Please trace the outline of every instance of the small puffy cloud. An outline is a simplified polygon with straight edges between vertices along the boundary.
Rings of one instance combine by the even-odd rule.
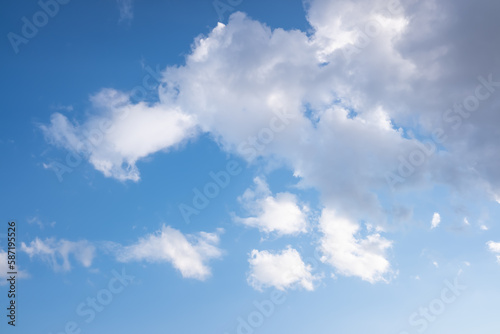
[[[258,228],[261,232],[268,233],[274,232],[280,236],[285,235],[293,235],[307,231],[307,214],[309,210],[307,206],[300,205],[295,195],[287,192],[275,194],[274,198],[265,181],[258,177],[254,179],[255,185],[254,189],[247,189],[241,197],[239,197],[239,201],[247,211],[253,216],[245,218],[235,217],[236,221],[240,222],[247,226]]]
[[[437,213],[434,213],[432,218],[431,225],[431,229],[433,229],[437,227],[440,224],[441,220],[440,214],[436,212]]]
[[[183,114],[179,109],[158,104],[149,105],[144,102],[132,104],[129,95],[110,89],[106,89],[91,98],[92,105],[100,114],[89,117],[83,124],[74,124],[65,116],[59,113],[52,114],[50,124],[40,126],[49,141],[56,145],[63,147],[81,157],[87,157],[90,163],[107,177],[112,177],[122,181],[129,180],[138,181],[140,177],[139,172],[135,164],[138,160],[156,152],[169,149],[179,144],[185,139],[194,135],[194,117]]]
[[[480,230],[485,231],[487,231],[489,229],[486,225],[482,224],[481,226],[480,224]]]
[[[322,253],[321,261],[329,264],[335,267],[338,273],[347,276],[356,276],[371,283],[379,281],[387,281],[386,276],[392,272],[390,264],[386,257],[386,251],[392,246],[392,242],[384,238],[378,233],[368,235],[363,239],[357,237],[360,226],[346,218],[337,216],[333,210],[329,209],[324,209],[320,218],[320,230],[323,234],[320,240],[320,246],[319,248]]]
[[[53,238],[48,238],[44,240],[37,238],[28,245],[23,242],[21,244],[21,250],[29,255],[30,258],[40,258],[51,266],[54,271],[71,271],[70,255],[85,267],[90,267],[95,255],[95,248],[92,244],[85,240],[75,242],[62,239],[58,241]]]
[[[490,241],[486,243],[490,251],[494,253],[500,253],[500,242],[496,242]]]
[[[320,280],[321,276],[311,274],[312,267],[304,263],[298,251],[288,246],[287,248],[278,253],[272,253],[266,250],[262,251],[252,250],[249,261],[250,265],[250,272],[247,278],[248,283],[255,289],[260,291],[264,288],[271,287],[281,290],[292,289],[300,287],[310,291],[314,290],[314,280]]]
[[[161,263],[166,262],[171,263],[181,274],[184,278],[192,278],[200,280],[205,280],[212,274],[208,263],[211,259],[221,258],[222,252],[217,246],[219,242],[219,234],[223,231],[218,229],[217,233],[213,233],[201,232],[196,235],[185,235],[180,231],[168,226],[163,226],[160,231],[142,238],[137,242],[129,246],[115,246],[116,256],[119,262],[142,261]]]
[[[489,251],[495,254],[500,254],[500,242],[498,242],[488,241],[487,244]],[[496,255],[497,261],[499,264],[500,262],[500,255]]]

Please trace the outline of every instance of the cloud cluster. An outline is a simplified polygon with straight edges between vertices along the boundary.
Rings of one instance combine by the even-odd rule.
[[[139,180],[135,162],[155,152],[167,149],[193,135],[192,128],[195,124],[203,131],[211,133],[224,149],[241,154],[238,148],[252,136],[261,156],[277,156],[304,179],[304,183],[318,188],[327,201],[339,201],[343,209],[352,211],[352,198],[363,201],[364,216],[382,214],[375,189],[386,188],[385,175],[401,163],[401,157],[415,149],[418,143],[428,139],[436,129],[445,133],[444,149],[435,151],[402,185],[410,186],[422,182],[443,182],[452,187],[472,186],[499,198],[500,177],[495,143],[500,139],[492,127],[500,117],[495,111],[500,102],[498,76],[494,56],[498,52],[496,44],[486,42],[493,40],[497,20],[491,15],[499,5],[485,0],[473,6],[465,1],[423,1],[403,4],[398,1],[347,1],[307,0],[307,20],[313,28],[312,35],[296,30],[273,29],[240,13],[233,13],[227,25],[220,23],[206,36],[198,36],[183,66],[167,67],[159,89],[160,103],[152,105],[143,103],[133,104],[124,94],[107,90],[98,94],[99,114],[88,119],[81,125],[73,125],[57,113],[45,131],[56,143],[79,150],[83,133],[99,129],[98,120],[104,117],[113,128],[113,134],[107,134],[98,148],[87,149],[91,163],[106,175],[122,179]],[[277,113],[292,115],[294,120],[267,145],[261,145],[255,137]],[[130,109],[131,118],[108,117],[118,110]],[[483,58],[479,61],[470,52],[471,44]],[[337,171],[335,178],[325,171]],[[474,112],[467,111],[480,102]],[[152,127],[151,133],[143,130]]]
[[[395,170],[399,173],[398,186],[406,191],[442,184],[454,190],[477,192],[492,199],[500,199],[500,132],[495,128],[500,121],[500,71],[497,65],[500,44],[491,42],[497,39],[499,2],[480,0],[474,3],[463,0],[427,0],[406,2],[375,0],[306,0],[306,14],[313,31],[273,29],[239,12],[232,14],[227,25],[219,23],[208,35],[197,37],[183,65],[165,68],[158,93],[159,103],[132,103],[127,94],[107,89],[92,98],[96,113],[78,125],[57,112],[43,130],[53,143],[85,155],[98,171],[116,179],[138,181],[140,176],[135,163],[156,152],[174,148],[200,131],[210,134],[222,149],[251,161],[256,156],[279,161],[300,178],[300,186],[317,188],[324,208],[319,224],[323,235],[320,243],[324,261],[335,267],[339,273],[372,282],[386,280],[391,271],[386,254],[392,243],[376,233],[359,237],[359,221],[366,220],[378,225],[384,224],[394,208],[382,203],[380,194],[388,191],[387,174]],[[241,200],[252,216],[239,221],[267,233],[294,234],[306,231],[305,212],[293,195],[285,193],[272,196],[266,188],[258,185],[255,190],[248,190]],[[141,256],[138,247],[128,248],[129,259],[152,258],[170,261],[187,277],[204,278],[209,272],[195,247],[169,228],[142,241],[156,251],[163,243],[189,245],[188,259],[196,258],[197,270],[188,270],[167,251]],[[281,123],[279,132],[264,131],[277,116]],[[435,228],[440,220],[435,216],[431,225]]]

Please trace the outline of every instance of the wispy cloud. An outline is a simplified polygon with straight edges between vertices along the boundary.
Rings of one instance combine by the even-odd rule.
[[[42,229],[46,226],[54,227],[56,224],[56,222],[54,221],[47,223],[42,222],[42,220],[37,216],[31,216],[33,217],[28,217],[27,220],[28,224],[34,224],[40,227],[40,229]]]
[[[180,272],[183,277],[204,280],[208,278],[211,274],[211,270],[207,263],[212,259],[221,258],[222,252],[218,247],[220,230],[214,233],[201,232],[195,235],[185,235],[180,231],[169,226],[163,226],[160,230],[153,234],[148,235],[142,238],[137,242],[128,246],[122,246],[118,244],[110,244],[110,247],[115,254],[117,260],[121,262],[142,261],[157,263],[170,263]]]
[[[57,240],[54,238],[48,238],[43,240],[36,238],[28,244],[21,242],[21,250],[29,255],[30,258],[39,258],[50,265],[54,271],[70,271],[72,268],[70,257],[73,257],[78,262],[85,267],[90,267],[95,255],[95,247],[90,242],[83,240],[74,242],[63,239]]]
[[[119,17],[119,22],[121,22],[130,23],[133,19],[134,15],[133,8],[133,1],[135,0],[116,0],[117,2],[120,16]]]

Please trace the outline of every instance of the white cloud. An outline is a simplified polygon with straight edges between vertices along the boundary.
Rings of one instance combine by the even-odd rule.
[[[4,285],[7,283],[5,279],[8,277],[7,272],[11,271],[10,269],[9,271],[8,260],[7,252],[0,250],[0,285]]]
[[[377,54],[383,51],[391,61],[399,60],[392,43],[398,40],[407,28],[409,21],[405,16],[404,9],[397,1],[353,1],[305,0],[310,5],[307,14],[308,20],[315,30],[312,40],[317,47],[320,57],[326,61],[332,58],[336,52],[348,55],[352,52],[356,55],[363,49],[375,50]]]
[[[386,173],[398,164],[398,155],[415,147],[417,141],[404,138],[403,131],[394,127],[390,116],[391,108],[376,101],[363,101],[367,87],[353,87],[353,75],[344,75],[352,70],[342,57],[320,67],[322,60],[318,58],[318,44],[313,43],[306,33],[299,31],[274,30],[239,13],[231,15],[228,25],[219,24],[210,34],[198,38],[184,66],[167,68],[159,95],[163,103],[179,105],[182,111],[196,117],[201,129],[212,134],[224,149],[242,156],[249,161],[254,161],[255,157],[263,157],[267,160],[275,159],[289,167],[301,180],[301,185],[318,189],[325,204],[334,206],[350,215],[378,222],[383,220],[383,211],[374,190],[386,187]],[[371,73],[379,79],[388,75],[384,69],[383,73]],[[398,73],[399,67],[392,64],[387,66]],[[379,59],[388,61],[384,54]],[[389,82],[397,78],[386,78]]]
[[[252,250],[249,261],[250,265],[250,272],[247,279],[248,283],[255,289],[260,291],[264,288],[273,287],[280,290],[291,289],[301,287],[307,290],[314,290],[314,281],[319,280],[320,276],[311,274],[311,266],[304,263],[298,251],[288,246],[287,248],[275,254],[265,250],[264,251]]]
[[[58,241],[53,238],[48,238],[43,240],[36,238],[27,246],[23,241],[21,244],[21,250],[29,255],[30,258],[38,257],[49,264],[53,269],[55,271],[67,271],[71,270],[70,255],[85,267],[90,267],[95,255],[95,247],[87,241],[85,240],[75,242],[62,239]]]
[[[120,16],[119,18],[119,22],[128,22],[132,21],[134,15],[133,10],[133,0],[116,0],[117,2]]]
[[[273,197],[266,183],[262,178],[254,178],[255,185],[254,189],[247,189],[241,197],[239,197],[239,201],[249,212],[253,216],[245,218],[236,217],[235,220],[251,227],[257,227],[261,232],[270,233],[274,232],[281,236],[284,235],[292,235],[307,231],[307,219],[308,207],[299,204],[295,195],[286,192],[277,194]]]
[[[500,253],[500,242],[496,242],[490,241],[486,243],[490,251],[494,253]]]
[[[443,20],[443,11],[428,12],[433,3],[427,0],[411,8],[401,8],[380,18],[377,10],[384,10],[388,3],[384,1],[310,1],[307,18],[316,29],[310,40],[297,31],[272,30],[237,13],[233,15],[226,26],[220,25],[207,36],[199,39],[183,67],[166,70],[167,87],[176,88],[164,92],[165,99],[179,103],[184,111],[198,115],[204,130],[216,133],[225,147],[234,148],[250,136],[256,136],[279,105],[296,118],[265,148],[257,152],[262,155],[274,154],[286,160],[296,174],[304,178],[304,184],[320,189],[324,200],[351,212],[359,211],[367,217],[382,213],[374,189],[385,187],[385,182],[378,177],[399,166],[398,156],[416,150],[418,139],[405,139],[403,128],[413,128],[415,119],[420,119],[428,137],[438,127],[452,133],[449,122],[443,124],[442,113],[456,102],[434,92],[446,90],[458,100],[463,91],[475,89],[477,75],[491,71],[492,66],[473,72],[459,66],[449,72],[444,56],[456,59],[457,63],[474,65],[475,60],[462,58],[465,53],[450,54],[451,46],[435,42],[442,35],[428,28],[423,34],[422,27],[442,27],[455,20]],[[462,167],[473,163],[460,154],[463,139],[453,134],[453,139],[445,145],[454,148],[448,153],[431,154],[425,163],[417,168],[413,176],[404,182],[405,187],[417,186],[423,183],[441,181],[453,187],[476,180],[478,174],[471,173],[475,168]],[[382,30],[363,51],[347,61],[337,43],[345,32],[362,30],[371,19],[381,22]],[[459,72],[460,84],[449,84],[451,77]],[[310,116],[305,117],[304,101],[310,104]],[[484,114],[494,118],[493,109],[485,107]],[[425,42],[431,43],[433,50],[429,56]],[[419,70],[424,65],[432,65],[426,73]],[[259,50],[259,55],[247,57],[254,50]],[[357,116],[348,118],[350,110],[354,110]],[[275,87],[283,88],[289,94],[282,94]],[[317,64],[324,60],[329,62],[322,67]],[[455,39],[452,43],[463,45],[461,41]],[[484,182],[477,182],[476,186],[483,187]],[[472,155],[479,157],[472,148]],[[449,1],[443,7],[451,6]]]
[[[42,126],[42,130],[50,141],[80,155],[87,157],[94,167],[108,177],[113,177],[120,180],[129,180],[138,181],[140,177],[139,172],[135,164],[139,160],[158,151],[165,150],[174,147],[186,139],[194,135],[194,118],[184,114],[174,107],[168,107],[160,104],[148,105],[144,102],[134,104],[130,103],[129,95],[112,90],[107,89],[92,97],[93,107],[101,111],[99,115],[91,116],[82,125],[74,124],[68,120],[66,116],[56,113],[51,116],[51,123],[47,126]]]
[[[490,241],[486,243],[490,252],[498,254],[500,253],[500,242],[496,242]],[[500,255],[496,255],[497,261],[499,264],[500,262]]]
[[[164,226],[157,233],[148,235],[142,238],[136,243],[129,246],[115,246],[115,250],[118,261],[123,262],[137,261],[158,262],[169,262],[179,271],[183,277],[201,280],[205,280],[212,274],[208,263],[211,259],[221,258],[222,252],[217,246],[219,242],[219,237],[217,233],[211,233],[201,232],[197,235],[185,235],[180,231],[168,226]],[[218,230],[219,234],[223,230]]]
[[[0,286],[2,285],[6,285],[8,282],[5,280],[11,276],[6,273],[14,271],[9,268],[8,257],[8,252],[7,252],[2,249],[0,249]],[[20,270],[17,262],[15,265],[15,270],[17,273],[16,277],[19,278],[25,278],[29,276],[27,272],[23,270]]]
[[[392,272],[390,264],[386,257],[386,251],[392,246],[392,242],[382,237],[378,233],[368,235],[363,239],[356,237],[359,232],[360,226],[346,218],[336,215],[334,211],[330,209],[324,209],[320,218],[320,231],[324,234],[321,238],[319,248],[322,253],[321,261],[329,264],[335,267],[338,273],[347,276],[356,276],[371,283],[379,281],[388,281],[388,277]]]
[[[441,220],[440,214],[436,212],[437,213],[434,213],[432,218],[431,225],[431,229],[433,229],[437,227],[440,224]]]

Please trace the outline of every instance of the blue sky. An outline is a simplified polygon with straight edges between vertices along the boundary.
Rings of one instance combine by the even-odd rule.
[[[211,1],[45,1],[24,3],[4,2],[0,15],[3,112],[0,123],[2,229],[0,233],[0,303],[3,308],[1,333],[282,333],[498,333],[500,257],[500,162],[499,158],[500,50],[497,41],[499,3],[492,1],[346,1],[342,0],[266,1],[231,0]],[[7,222],[17,223],[17,329],[7,324]]]

